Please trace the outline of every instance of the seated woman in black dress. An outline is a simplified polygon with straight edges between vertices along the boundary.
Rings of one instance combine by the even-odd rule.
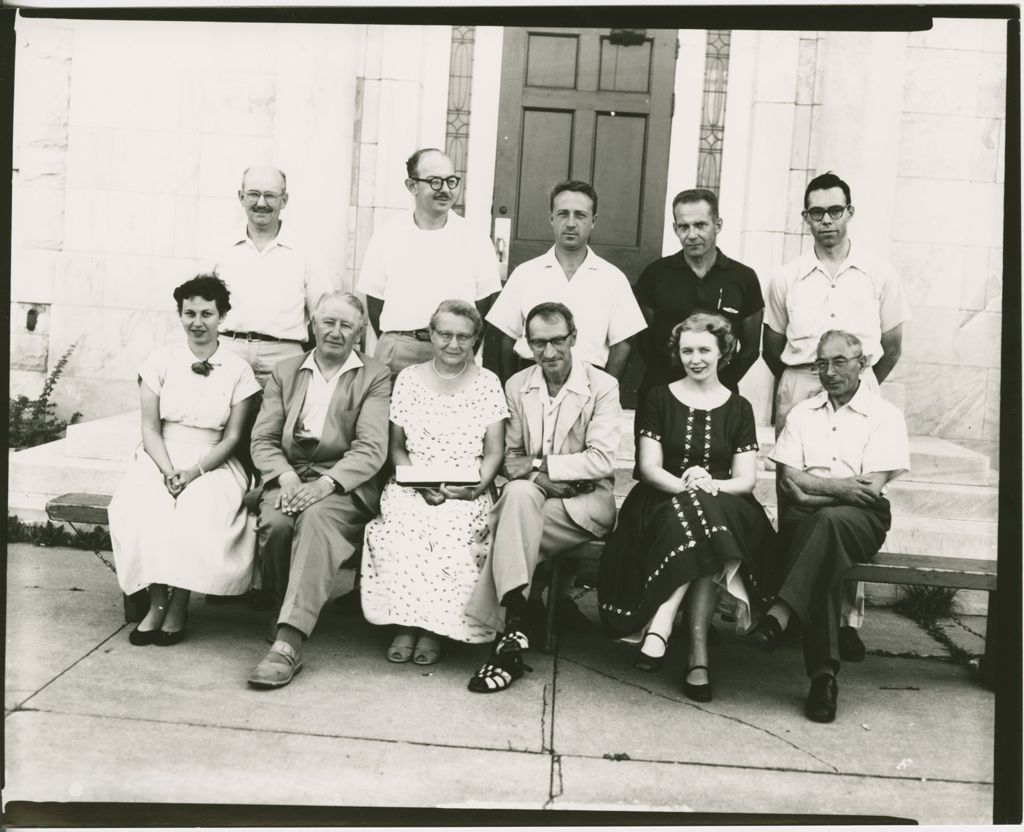
[[[711,700],[706,637],[719,590],[734,598],[739,627],[749,627],[751,595],[760,602],[766,592],[775,536],[763,509],[753,497],[757,444],[752,405],[720,383],[717,372],[731,357],[737,344],[728,321],[720,315],[696,312],[673,329],[669,346],[671,359],[687,373],[683,379],[652,389],[639,413],[638,482],[622,505],[617,526],[604,551],[600,567],[599,610],[606,633],[616,638],[644,632],[635,666],[653,672],[661,666],[675,618],[685,594],[689,648],[684,694],[698,701]]]

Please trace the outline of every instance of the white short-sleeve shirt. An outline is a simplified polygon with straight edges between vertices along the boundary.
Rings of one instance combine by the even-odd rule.
[[[774,332],[785,335],[787,340],[781,359],[784,364],[791,366],[811,363],[815,360],[818,341],[823,333],[834,328],[857,336],[862,342],[864,354],[869,355],[872,365],[882,357],[881,334],[911,319],[911,308],[897,272],[887,263],[856,254],[852,245],[849,255],[833,277],[827,273],[812,249],[784,266],[771,279],[766,299],[764,322]]]
[[[628,280],[621,270],[589,249],[586,257],[571,279],[566,277],[553,247],[542,255],[519,265],[513,272],[487,316],[487,321],[516,341],[516,353],[529,360],[533,356],[524,338],[525,317],[533,307],[542,302],[562,302],[572,311],[577,329],[577,339],[572,356],[598,367],[606,366],[610,346],[619,343],[646,328],[646,321],[635,299]]]
[[[244,230],[230,247],[209,259],[208,267],[222,279],[229,289],[231,306],[220,327],[221,331],[256,332],[277,338],[301,342],[307,339],[307,325],[316,302],[322,294],[335,288],[326,267],[285,232],[283,226],[278,236],[260,252]]]
[[[904,417],[900,410],[885,400],[875,391],[862,384],[849,402],[835,411],[825,390],[796,405],[787,416],[785,427],[769,457],[774,461],[823,478],[842,478],[880,472],[891,472],[890,480],[910,469],[909,445]]]
[[[439,229],[423,230],[415,224],[411,211],[399,220],[374,230],[362,264],[357,290],[384,301],[380,324],[382,331],[406,331],[427,328],[431,316],[442,301],[453,298],[473,303],[497,292],[501,289],[499,267],[490,238],[473,230],[463,218],[449,211],[445,226]]]

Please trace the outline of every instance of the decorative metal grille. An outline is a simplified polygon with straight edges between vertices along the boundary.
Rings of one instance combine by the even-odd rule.
[[[475,26],[453,26],[452,31],[448,100],[446,140],[446,151],[453,163],[455,174],[462,177],[463,183],[457,193],[453,207],[460,215],[464,214],[465,202],[471,99],[471,91],[475,30]]]
[[[722,149],[724,140],[726,99],[731,30],[708,30],[707,43],[696,183],[697,187],[706,188],[718,194],[720,181]]]

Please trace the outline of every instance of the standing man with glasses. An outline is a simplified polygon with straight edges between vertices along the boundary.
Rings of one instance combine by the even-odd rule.
[[[855,213],[849,185],[831,171],[813,178],[805,190],[803,216],[814,239],[814,248],[782,267],[769,284],[763,332],[763,357],[777,381],[775,400],[775,430],[777,438],[782,431],[788,414],[795,405],[821,392],[822,387],[814,365],[818,343],[825,331],[841,329],[857,337],[862,344],[865,359],[861,382],[875,392],[897,363],[901,353],[902,324],[911,318],[910,305],[894,267],[859,248],[854,251],[847,228]],[[855,597],[846,597],[843,626],[839,634],[839,646],[844,660],[861,661],[866,651],[856,631],[863,619],[863,590],[857,583]],[[785,496],[779,490],[781,516]]]
[[[405,186],[414,199],[413,211],[398,222],[374,230],[361,269],[357,290],[366,294],[369,319],[378,339],[374,357],[390,366],[393,377],[404,367],[430,360],[433,355],[429,327],[430,318],[442,300],[457,299],[474,303],[482,316],[486,314],[501,286],[498,262],[489,236],[472,231],[463,218],[451,211],[461,180],[448,156],[436,148],[422,148],[407,159]]]
[[[221,326],[222,342],[248,362],[261,386],[265,387],[273,367],[280,361],[302,353],[314,307],[321,295],[336,288],[323,266],[297,245],[293,235],[284,232],[280,214],[289,201],[284,171],[268,166],[253,166],[244,171],[238,198],[246,217],[246,229],[214,261],[212,270],[225,282],[231,293],[232,307]]]

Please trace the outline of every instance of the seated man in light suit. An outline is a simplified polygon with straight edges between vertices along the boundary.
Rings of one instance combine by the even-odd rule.
[[[496,641],[490,658],[470,680],[469,690],[483,693],[503,690],[523,674],[521,652],[530,646],[524,625],[528,595],[536,565],[545,558],[584,542],[605,536],[615,524],[614,463],[619,441],[621,412],[616,378],[572,356],[576,333],[572,312],[561,303],[547,302],[533,307],[526,316],[525,333],[537,364],[512,375],[505,387],[510,414],[506,435],[505,474],[509,479],[489,518],[492,546],[465,613],[503,634]],[[548,603],[561,603],[557,587],[550,588]]]
[[[786,505],[778,520],[783,553],[782,582],[774,603],[745,638],[747,644],[772,653],[791,618],[802,622],[806,673],[812,680],[805,708],[808,719],[830,723],[836,715],[842,577],[852,564],[873,560],[884,541],[891,522],[890,504],[884,495],[886,483],[909,469],[909,448],[904,415],[861,380],[861,373],[870,361],[858,336],[832,329],[821,336],[814,365],[824,390],[793,407],[772,453]]]
[[[313,321],[317,347],[308,354],[285,360],[274,366],[253,431],[252,457],[264,480],[257,536],[266,574],[265,581],[279,606],[272,647],[247,680],[253,687],[270,688],[285,686],[301,668],[301,642],[311,634],[339,567],[352,554],[367,521],[378,512],[380,491],[375,477],[387,455],[390,372],[387,366],[353,349],[365,330],[366,318],[361,301],[352,293],[337,291],[324,294],[315,306]]]

